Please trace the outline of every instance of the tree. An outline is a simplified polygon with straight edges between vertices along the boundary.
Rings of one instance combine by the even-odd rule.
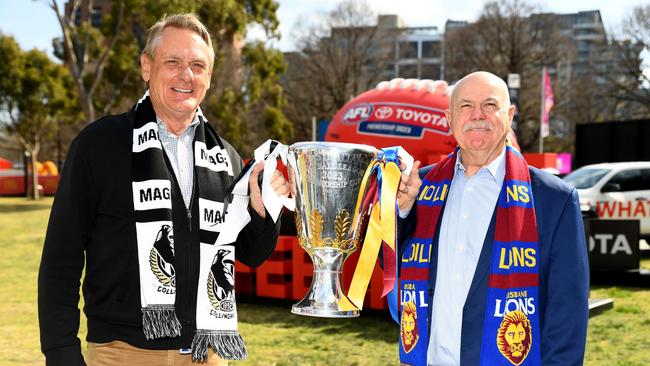
[[[373,87],[379,82],[387,78],[387,70],[393,60],[396,35],[396,29],[383,29],[375,25],[376,14],[365,1],[345,0],[324,16],[312,18],[310,22],[298,24],[294,30],[298,52],[287,54],[288,68],[284,83],[289,102],[285,109],[290,118],[297,126],[299,135],[305,139],[309,137],[309,122],[313,116],[319,119],[329,119],[354,96]]]
[[[42,140],[46,134],[52,130],[56,120],[66,113],[71,113],[76,98],[71,81],[64,67],[51,61],[45,53],[37,50],[23,52],[14,39],[0,34],[0,65],[4,68],[0,72],[0,109],[2,118],[0,122],[9,134],[15,136],[24,151],[28,153],[31,158],[32,176],[31,193],[34,199],[39,199],[38,185],[37,158]]]
[[[272,0],[171,0],[163,2],[155,2],[143,0],[114,0],[102,3],[104,14],[99,23],[93,26],[93,0],[70,0],[71,10],[62,13],[54,0],[48,0],[48,5],[57,13],[63,37],[55,42],[57,54],[68,67],[81,96],[81,101],[87,122],[94,120],[96,109],[104,114],[121,112],[144,92],[144,84],[140,78],[139,57],[146,40],[146,29],[166,14],[193,12],[198,14],[213,36],[216,56],[212,85],[203,104],[205,116],[219,127],[220,133],[234,145],[245,153],[252,150],[251,146],[273,131],[272,137],[281,139],[291,135],[292,129],[280,109],[285,101],[279,81],[284,65],[281,53],[270,49],[263,43],[245,43],[247,29],[256,24],[261,26],[269,39],[278,38],[277,3]],[[259,125],[268,127],[260,131]],[[125,15],[125,9],[131,9],[129,13]]]
[[[62,38],[54,43],[58,56],[62,58],[70,73],[77,91],[83,112],[87,123],[94,121],[95,117],[94,93],[102,80],[103,73],[110,55],[120,35],[124,30],[122,26],[125,8],[125,1],[114,1],[113,14],[109,18],[110,26],[102,28],[95,28],[92,23],[93,5],[93,0],[78,0],[70,1],[71,10],[67,12],[62,12],[56,0],[47,0],[47,5],[55,12],[62,34]],[[86,9],[79,9],[82,5]]]
[[[445,79],[450,80],[457,80],[468,73],[477,69],[488,70],[498,75],[505,75],[509,73],[520,73],[532,66],[547,65],[558,61],[563,53],[570,47],[568,38],[560,35],[553,14],[541,14],[539,8],[521,0],[487,1],[478,20],[465,26],[448,31],[445,35]]]
[[[553,14],[543,14],[538,8],[523,0],[487,1],[479,18],[476,22],[447,31],[445,35],[445,79],[452,82],[473,71],[484,70],[505,78],[509,73],[519,74],[522,80],[519,98],[519,114],[520,122],[518,134],[519,143],[523,150],[529,150],[537,146],[539,135],[539,125],[541,70],[543,66],[556,64],[573,52],[571,40],[560,33]]]
[[[283,140],[293,137],[293,127],[282,111],[286,101],[280,79],[286,67],[282,52],[270,48],[262,41],[245,42],[246,31],[253,25],[261,26],[268,40],[279,39],[278,27],[279,23],[276,14],[278,3],[272,0],[238,0],[216,1],[202,0],[196,10],[198,14],[212,32],[217,46],[215,50],[217,59],[213,73],[212,87],[204,103],[207,116],[218,128],[221,134],[241,152],[249,155],[254,148],[267,138]]]
[[[282,53],[268,48],[261,42],[255,42],[243,47],[242,54],[242,61],[246,66],[243,70],[241,85],[225,85],[211,94],[205,103],[221,133],[239,149],[246,153],[251,153],[254,148],[267,138],[273,138],[284,142],[293,137],[294,129],[282,110],[286,103],[282,87],[279,83],[281,75],[285,69],[284,59]]]
[[[614,70],[610,70],[602,76],[612,85],[613,93],[609,93],[608,97],[612,98],[622,105],[620,119],[650,118],[650,75],[642,71],[650,66],[642,61],[641,53],[650,51],[650,5],[636,6],[629,15],[622,21],[622,38],[611,37],[610,43],[612,47],[611,57]]]

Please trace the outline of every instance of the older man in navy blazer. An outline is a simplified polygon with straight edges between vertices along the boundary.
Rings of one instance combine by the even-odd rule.
[[[509,268],[515,258],[504,254],[506,250],[498,247],[494,238],[501,194],[506,194],[506,153],[522,157],[507,145],[506,137],[509,132],[515,108],[510,105],[507,87],[501,79],[487,72],[475,72],[460,80],[454,87],[446,115],[459,146],[456,160],[452,160],[453,177],[443,189],[440,219],[431,231],[426,289],[428,293],[418,298],[427,322],[417,327],[409,310],[402,306],[401,363],[415,365],[582,365],[584,356],[588,314],[588,264],[585,238],[577,193],[572,187],[556,177],[532,167],[528,168],[529,182],[537,227],[535,247],[533,256],[519,258],[535,266],[535,300],[526,299],[527,291],[508,291],[502,299],[489,294],[493,286],[489,279],[502,268]],[[417,161],[410,175],[403,174],[398,193],[400,216],[400,279],[405,276],[405,264],[412,255],[407,248],[420,222],[429,219],[420,208],[427,193],[422,181],[436,166],[429,166],[419,170]],[[517,324],[505,324],[506,315],[512,310],[520,310],[532,320],[522,324],[534,324],[534,332]],[[498,334],[489,327],[493,317],[503,320]],[[414,356],[415,344],[420,347],[421,357]],[[402,295],[400,302],[403,306],[406,301]],[[534,226],[525,230],[535,232]],[[412,288],[407,285],[400,290]],[[414,329],[420,333],[412,335]]]

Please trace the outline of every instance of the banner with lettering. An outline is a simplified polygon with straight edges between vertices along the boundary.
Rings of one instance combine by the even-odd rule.
[[[416,104],[389,102],[373,102],[354,105],[347,109],[342,118],[342,124],[357,124],[357,131],[363,134],[386,135],[399,137],[422,138],[425,130],[444,135],[450,135],[451,131],[444,114],[444,110]]]

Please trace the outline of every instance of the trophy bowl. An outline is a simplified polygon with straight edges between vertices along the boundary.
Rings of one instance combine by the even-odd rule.
[[[356,144],[325,142],[300,142],[289,147],[289,180],[296,203],[295,219],[298,239],[301,246],[311,257],[314,267],[311,286],[305,297],[299,302],[292,306],[292,313],[310,316],[335,318],[359,316],[359,311],[352,303],[343,291],[341,284],[342,267],[346,259],[361,245],[367,224],[368,212],[355,212],[359,195],[365,193],[360,190],[365,171],[373,159],[377,150],[372,146]]]

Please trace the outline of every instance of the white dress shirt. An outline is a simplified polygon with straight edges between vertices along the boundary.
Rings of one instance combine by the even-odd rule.
[[[190,124],[179,136],[170,133],[161,119],[157,118],[157,123],[159,131],[159,138],[164,150],[168,157],[170,162],[183,197],[186,206],[189,210],[193,187],[194,165],[194,159],[193,142],[195,135],[196,128],[199,123],[196,113],[194,119]]]

